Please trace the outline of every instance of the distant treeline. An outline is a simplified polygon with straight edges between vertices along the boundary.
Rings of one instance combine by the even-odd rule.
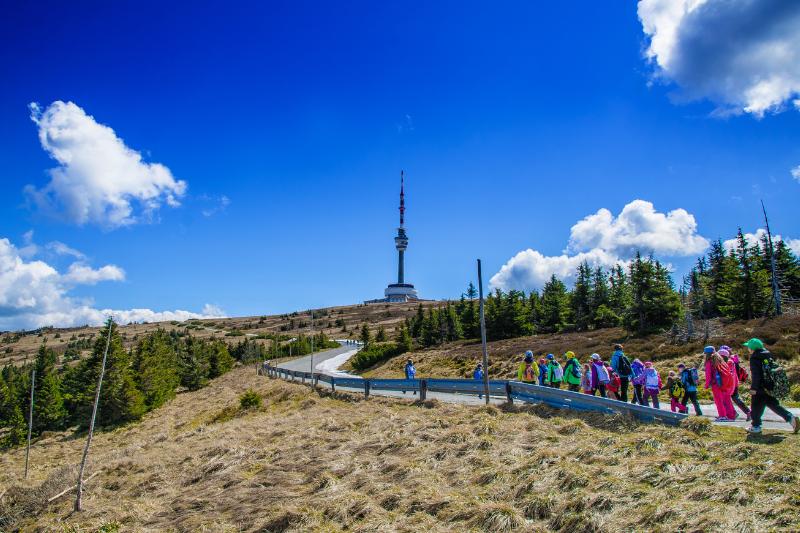
[[[699,319],[715,318],[746,319],[768,316],[774,312],[769,245],[766,237],[755,243],[749,242],[739,229],[733,250],[727,250],[721,241],[714,242],[707,256],[702,257],[677,289],[666,266],[652,256],[644,257],[638,253],[626,268],[618,264],[609,270],[584,263],[578,266],[572,290],[554,275],[540,291],[497,290],[487,296],[485,302],[485,317],[488,340],[497,340],[535,334],[588,330],[621,326],[631,333],[642,335],[666,330],[690,316]],[[464,338],[473,339],[480,337],[477,291],[472,283],[459,301],[438,308],[418,306],[416,315],[407,319],[396,341],[402,343],[403,335],[411,338],[417,346],[426,347]],[[800,301],[800,261],[782,241],[775,241],[774,250],[778,285],[784,302]],[[365,364],[386,358],[394,349],[375,346],[360,357]],[[362,330],[362,341],[372,341]]]

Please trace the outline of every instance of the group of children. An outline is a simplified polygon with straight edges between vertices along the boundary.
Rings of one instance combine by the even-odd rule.
[[[622,345],[616,344],[609,362],[604,361],[598,353],[591,354],[589,362],[581,364],[573,352],[565,352],[563,367],[552,353],[535,363],[533,352],[527,351],[517,373],[518,381],[559,388],[566,384],[569,390],[628,402],[628,386],[632,384],[633,394],[632,403],[659,408],[659,392],[667,391],[672,412],[688,413],[688,404],[692,403],[696,415],[703,416],[697,392],[701,382],[698,369],[681,363],[676,370],[669,370],[665,384],[653,362],[638,359],[628,360]],[[744,344],[751,354],[752,394],[752,411],[738,394],[739,384],[751,379],[750,373],[743,367],[739,355],[728,346],[723,345],[718,349],[712,346],[704,347],[704,387],[711,390],[718,415],[715,421],[722,422],[735,421],[738,417],[734,404],[740,408],[748,421],[754,420],[750,432],[761,432],[761,416],[765,407],[769,407],[792,425],[796,433],[800,427],[800,421],[780,405],[777,399],[762,387],[762,360],[771,357],[760,340],[752,339]]]

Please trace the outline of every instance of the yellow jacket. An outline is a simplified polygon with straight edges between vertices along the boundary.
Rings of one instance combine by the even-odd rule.
[[[518,369],[517,376],[518,381],[527,382],[537,382],[540,373],[539,368],[535,361],[529,364],[522,361]],[[526,366],[531,366],[531,371],[529,374],[528,379],[525,378],[526,370]]]

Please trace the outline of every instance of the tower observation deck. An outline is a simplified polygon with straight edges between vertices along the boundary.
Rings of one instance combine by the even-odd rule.
[[[397,234],[394,239],[396,248],[398,253],[397,274],[397,282],[389,284],[384,292],[385,298],[381,301],[392,302],[405,302],[418,299],[417,292],[413,284],[405,283],[404,256],[409,240],[404,225],[405,206],[404,191],[404,174],[402,170],[401,172],[400,207],[399,205],[400,219],[400,224],[397,230]]]

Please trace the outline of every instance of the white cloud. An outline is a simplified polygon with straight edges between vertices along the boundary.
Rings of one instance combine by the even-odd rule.
[[[604,208],[576,223],[571,229],[569,250],[600,249],[624,257],[630,257],[638,250],[644,253],[652,252],[669,256],[680,256],[696,254],[706,249],[709,244],[708,240],[697,234],[697,225],[693,216],[683,209],[676,209],[665,214],[657,212],[652,203],[642,200],[634,200],[625,206],[616,219],[609,210]]]
[[[703,252],[709,245],[708,240],[697,234],[697,225],[693,216],[681,208],[666,213],[657,212],[651,202],[635,200],[625,206],[617,217],[604,208],[578,222],[572,226],[568,247],[561,255],[547,256],[536,250],[528,249],[520,252],[510,259],[490,280],[492,288],[529,290],[540,289],[553,274],[565,281],[571,281],[579,264],[585,261],[594,266],[610,267],[619,264],[624,264],[639,251],[644,254],[652,253],[670,257],[691,255]]]
[[[747,113],[760,117],[767,112],[778,112],[791,102],[797,107],[800,90],[800,2],[783,0],[641,0],[638,4],[638,15],[645,33],[649,39],[645,54],[657,67],[659,76],[674,81],[682,90],[681,96],[688,99],[708,99],[718,104],[718,114]]]
[[[63,327],[87,324],[100,325],[109,315],[113,315],[116,321],[123,323],[146,321],[152,322],[224,316],[224,312],[216,306],[206,305],[201,313],[180,310],[159,312],[148,309],[115,310],[94,308],[92,302],[70,296],[69,291],[76,285],[92,285],[102,281],[118,281],[124,279],[124,272],[118,267],[109,264],[96,270],[82,263],[73,263],[64,275],[43,260],[26,260],[15,246],[6,238],[0,238],[0,330],[30,329],[48,325]]]
[[[144,163],[140,153],[127,147],[111,128],[97,122],[80,107],[71,102],[56,101],[43,111],[37,104],[31,104],[31,118],[38,125],[41,145],[60,166],[49,170],[50,182],[40,190],[29,184],[25,189],[27,196],[40,210],[79,225],[94,224],[111,229],[151,219],[163,203],[173,207],[179,205],[178,199],[186,192],[186,182],[175,179],[169,169],[160,163]]]
[[[800,165],[797,165],[799,166],[795,167],[791,170],[791,174],[795,180],[797,180],[799,184],[800,182]]]
[[[62,276],[63,281],[76,284],[93,285],[102,281],[123,281],[126,275],[122,269],[114,265],[107,265],[98,269],[94,269],[87,265],[80,263],[73,263],[68,269],[67,273]]]
[[[52,252],[57,255],[67,256],[71,256],[77,259],[85,259],[85,255],[81,252],[72,248],[61,242],[57,241],[52,241],[45,245],[46,249]]]
[[[800,255],[800,239],[783,238],[781,235],[773,235],[773,243],[779,241],[783,241],[790,250],[796,255]],[[766,229],[762,228],[758,228],[755,233],[745,233],[744,236],[749,244],[753,245],[761,242],[761,240],[766,234]],[[722,245],[728,250],[734,250],[737,246],[737,238],[725,240]]]

